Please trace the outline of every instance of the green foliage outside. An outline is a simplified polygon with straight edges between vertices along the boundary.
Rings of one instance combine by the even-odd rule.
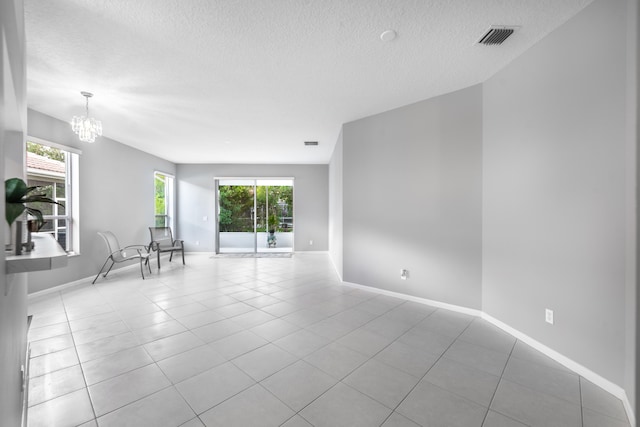
[[[220,198],[220,206],[219,219],[220,231],[227,232],[235,231],[244,232],[249,232],[253,231],[253,220],[252,216],[253,200],[253,187],[245,186],[219,186]]]
[[[258,212],[257,231],[269,231],[274,230],[280,232],[285,232],[292,231],[293,203],[293,187],[289,186],[261,186],[257,188],[257,197],[256,197]],[[268,213],[266,211],[268,206]]]
[[[155,174],[155,208],[156,222],[155,226],[160,227],[166,226],[165,221],[166,217],[160,215],[166,215],[166,211],[165,182],[166,176],[159,174]]]
[[[65,155],[63,151],[56,148],[50,147],[40,144],[32,142],[27,141],[27,151],[36,154],[43,156],[47,158],[55,160],[65,162]]]
[[[264,232],[273,229],[280,232],[292,231],[293,203],[293,186],[257,186],[256,191],[257,219],[257,231]],[[253,232],[254,216],[253,186],[219,186],[220,200],[219,224],[221,232]]]

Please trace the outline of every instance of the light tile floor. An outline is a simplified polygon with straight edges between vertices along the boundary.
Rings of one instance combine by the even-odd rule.
[[[41,426],[317,426],[473,426],[496,427],[546,426],[629,427],[622,403],[593,384],[481,319],[340,285],[326,254],[297,254],[290,258],[214,258],[204,255],[187,255],[187,266],[164,261],[162,271],[143,281],[135,268],[115,272],[92,287],[89,283],[29,300],[29,312],[34,315],[30,335],[32,354],[31,364],[29,426]]]

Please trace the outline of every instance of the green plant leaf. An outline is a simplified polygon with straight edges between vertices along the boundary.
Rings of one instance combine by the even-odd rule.
[[[28,187],[22,179],[18,178],[10,178],[5,181],[5,200],[6,220],[10,226],[26,209],[28,213],[37,218],[38,228],[41,228],[45,222],[41,211],[37,209],[27,207],[24,203],[33,203],[38,202],[62,205],[47,197],[43,194],[28,194],[39,189],[37,186]]]
[[[24,212],[25,208],[24,204],[18,203],[6,203],[6,219],[8,224],[10,225]]]
[[[31,195],[24,197],[22,201],[25,203],[46,202],[44,203],[57,204],[61,206],[63,206],[61,204],[47,197],[43,194],[38,194],[34,195]]]
[[[25,183],[22,179],[16,178],[10,178],[5,181],[5,198],[6,202],[11,203],[20,203],[23,197],[27,194],[29,190]]]

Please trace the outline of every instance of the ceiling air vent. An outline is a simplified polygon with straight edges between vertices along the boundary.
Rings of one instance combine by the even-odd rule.
[[[305,141],[304,144],[306,146],[318,146],[318,141]]]
[[[517,27],[497,26],[491,26],[479,40],[477,44],[490,45],[500,45],[514,32]]]

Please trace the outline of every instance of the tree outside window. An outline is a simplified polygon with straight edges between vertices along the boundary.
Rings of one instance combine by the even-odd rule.
[[[155,227],[173,227],[173,193],[174,177],[160,172],[154,172],[154,201],[155,223]]]

